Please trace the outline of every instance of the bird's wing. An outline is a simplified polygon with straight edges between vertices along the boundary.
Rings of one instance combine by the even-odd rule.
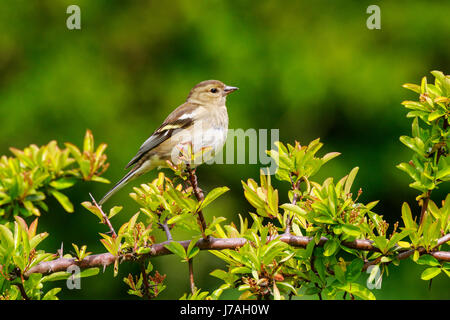
[[[163,123],[141,146],[139,150],[135,156],[130,161],[125,168],[126,169],[130,167],[136,163],[149,151],[153,149],[168,139],[176,132],[182,129],[184,129],[192,125],[194,118],[194,112],[197,106],[197,105],[190,103],[185,103],[176,109],[167,117]]]

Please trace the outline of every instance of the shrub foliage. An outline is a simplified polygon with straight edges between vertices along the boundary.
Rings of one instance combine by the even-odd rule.
[[[404,101],[403,105],[410,110],[406,116],[413,119],[411,136],[401,136],[400,141],[413,151],[410,161],[400,163],[397,167],[408,174],[413,181],[409,186],[419,191],[417,199],[422,210],[415,215],[405,202],[399,213],[402,219],[391,227],[374,209],[378,201],[363,203],[359,200],[362,191],[353,186],[359,168],[354,168],[344,177],[315,181],[315,177],[323,165],[340,154],[336,152],[318,156],[322,143],[317,139],[306,145],[276,143],[276,149],[267,152],[277,162],[278,168],[274,176],[261,172],[259,182],[252,179],[242,182],[244,196],[254,209],[246,219],[240,215],[238,223],[227,223],[224,217],[204,217],[203,210],[228,191],[228,187],[217,187],[204,195],[198,186],[195,171],[188,165],[177,166],[170,164],[173,179],[162,172],[151,182],[135,187],[130,196],[141,209],[116,231],[111,220],[124,209],[118,205],[106,212],[93,200],[81,204],[109,228],[109,232],[99,234],[106,253],[94,255],[84,246],[73,245],[76,255],[47,253],[38,246],[48,236],[47,232],[38,232],[38,217],[48,210],[46,200],[53,196],[68,213],[75,209],[64,191],[80,181],[108,182],[102,175],[108,167],[105,153],[106,143],[95,148],[92,133],[87,131],[82,150],[68,142],[62,150],[55,140],[42,147],[32,145],[22,150],[11,148],[12,157],[2,156],[0,160],[0,299],[56,299],[61,288],[46,289],[46,282],[63,280],[73,277],[96,276],[100,267],[112,264],[116,276],[121,263],[134,262],[141,264],[140,272],[122,279],[129,287],[128,294],[150,299],[159,295],[165,288],[165,276],[152,268],[151,257],[164,254],[174,254],[186,263],[191,287],[190,292],[180,294],[181,299],[219,299],[224,290],[239,290],[241,299],[290,299],[297,296],[317,296],[321,299],[376,299],[371,287],[363,282],[361,275],[369,270],[368,283],[376,286],[392,267],[399,266],[401,260],[408,258],[424,267],[421,279],[430,280],[442,272],[450,276],[450,253],[448,248],[450,221],[450,195],[435,203],[431,197],[432,191],[447,184],[450,179],[449,134],[450,77],[433,70],[434,84],[429,84],[424,76],[420,85],[408,84],[403,86],[419,94],[418,101]],[[225,269],[212,270],[210,274],[223,282],[216,290],[209,292],[196,287],[193,275],[193,261],[200,250],[206,250],[227,264]],[[155,243],[154,228],[164,229],[167,239],[165,243]],[[285,196],[278,193],[274,179],[280,184],[287,183],[291,188]],[[188,231],[192,237],[187,240],[177,239],[180,230]],[[75,275],[66,270],[73,264],[83,270]]]

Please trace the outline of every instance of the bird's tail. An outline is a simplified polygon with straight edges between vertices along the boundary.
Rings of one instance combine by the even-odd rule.
[[[134,169],[129,172],[118,182],[116,184],[112,189],[105,194],[103,198],[99,201],[99,205],[101,205],[107,201],[110,197],[118,191],[124,186],[131,180],[135,177],[138,170],[134,170]]]

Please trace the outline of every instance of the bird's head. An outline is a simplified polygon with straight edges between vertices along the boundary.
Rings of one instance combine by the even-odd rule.
[[[201,82],[194,87],[190,92],[187,99],[187,102],[193,102],[197,103],[206,104],[220,105],[225,104],[226,96],[232,92],[238,90],[238,88],[226,85],[220,81],[216,80],[207,80]]]

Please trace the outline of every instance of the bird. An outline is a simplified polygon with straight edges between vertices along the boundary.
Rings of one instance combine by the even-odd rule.
[[[167,159],[177,164],[184,159],[182,155],[188,147],[192,155],[202,150],[207,150],[206,155],[199,161],[195,160],[194,167],[210,159],[222,149],[227,137],[228,125],[228,116],[226,104],[226,99],[229,94],[239,89],[238,87],[229,86],[218,80],[205,80],[194,86],[190,91],[185,102],[172,111],[163,122],[140,147],[136,155],[130,160],[125,169],[132,168],[129,172],[112,187],[99,202],[99,206],[103,204],[114,194],[132,180],[156,168],[168,167]]]

